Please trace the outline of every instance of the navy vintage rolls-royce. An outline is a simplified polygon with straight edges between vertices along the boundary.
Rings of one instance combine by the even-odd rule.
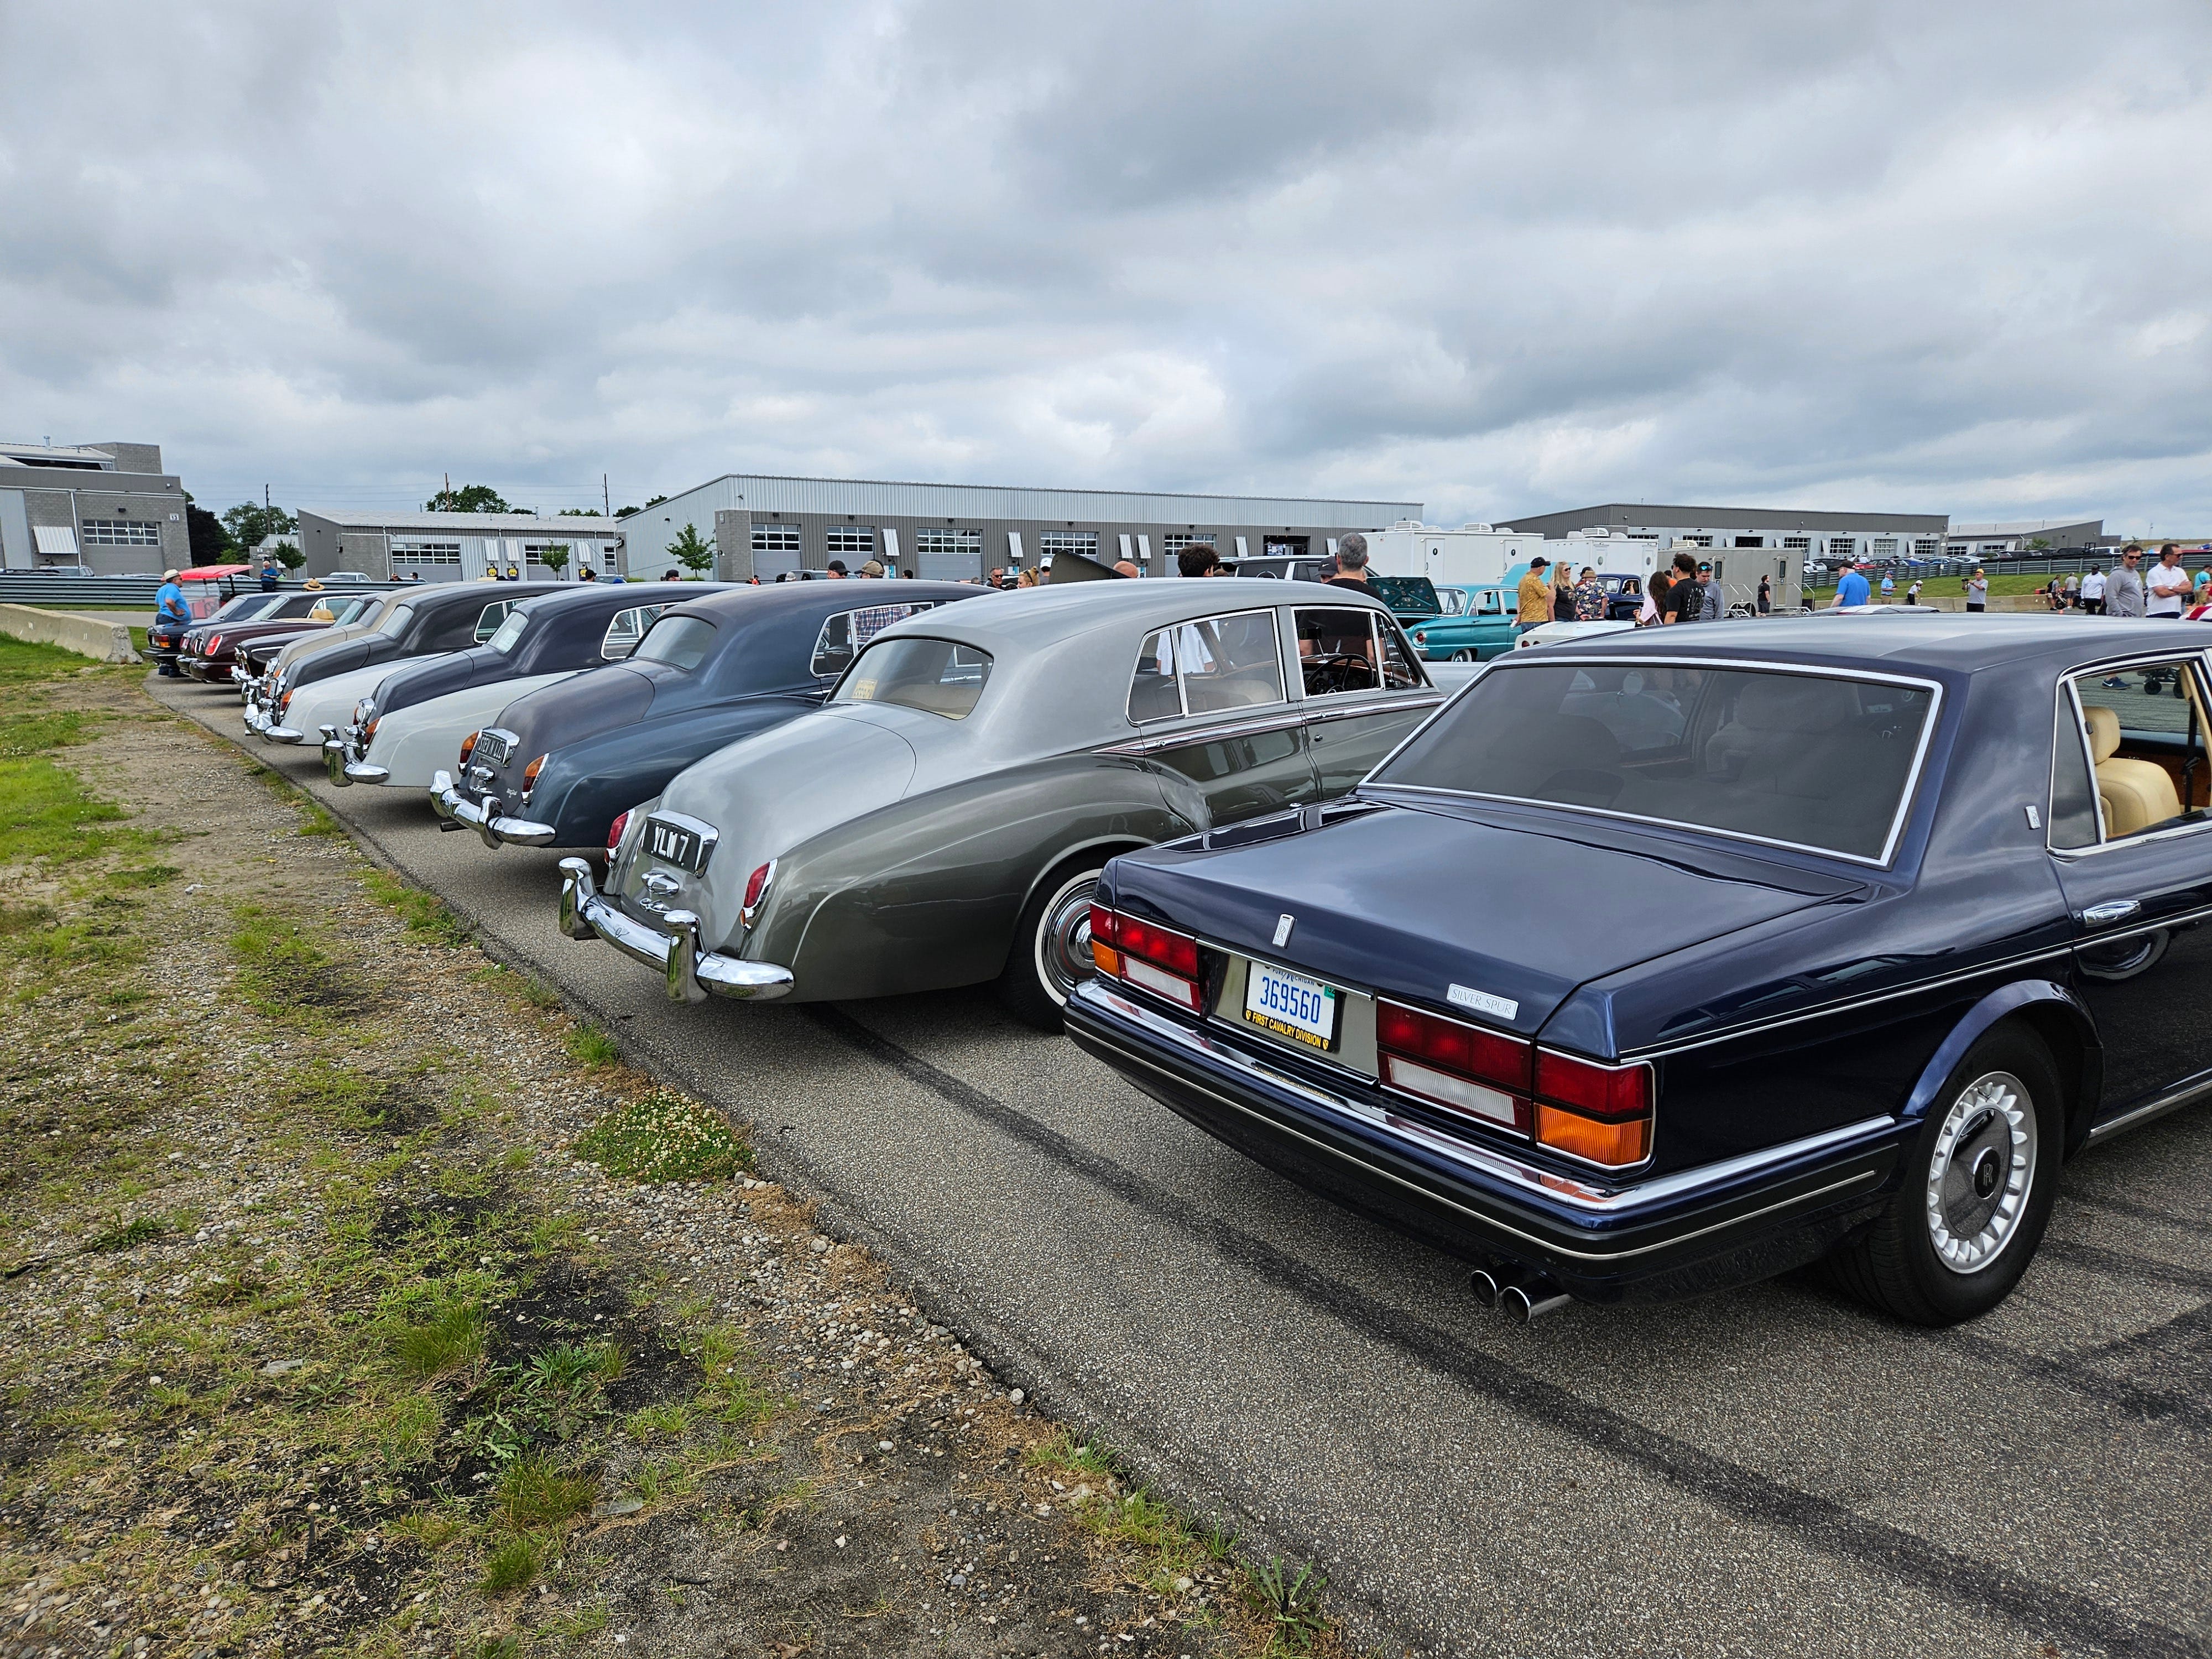
[[[1942,621],[1816,617],[1658,630],[1501,658],[1343,799],[1123,856],[1105,869],[1091,931],[1101,973],[1070,1002],[1069,1035],[1172,1110],[1289,1177],[1476,1263],[1475,1287],[1522,1317],[1566,1300],[1660,1299],[1744,1282],[1822,1259],[1844,1286],[1903,1321],[1935,1325],[1977,1316],[2006,1296],[2039,1245],[2063,1159],[2212,1091],[2212,857],[2206,632],[2191,623],[1963,616]]]

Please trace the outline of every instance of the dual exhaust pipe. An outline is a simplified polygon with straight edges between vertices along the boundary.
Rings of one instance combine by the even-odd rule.
[[[1475,1270],[1469,1275],[1469,1289],[1482,1306],[1504,1312],[1514,1322],[1526,1326],[1536,1318],[1569,1306],[1574,1299],[1547,1275],[1508,1265]]]

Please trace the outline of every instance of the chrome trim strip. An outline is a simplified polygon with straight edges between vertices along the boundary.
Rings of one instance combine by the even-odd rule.
[[[2129,939],[2189,925],[2212,918],[2212,905],[2205,905],[2154,921],[2140,922],[2128,927],[2085,933],[2074,941],[2078,948],[2099,947]]]
[[[1476,1172],[1565,1201],[1595,1217],[1617,1216],[1774,1165],[1834,1149],[1896,1127],[1889,1115],[1875,1116],[1772,1148],[1612,1188],[1586,1183],[1513,1158],[1502,1151],[1456,1140],[1424,1124],[1291,1078],[1237,1050],[1158,1015],[1093,980],[1078,989],[1077,998],[1103,1001],[1110,1012],[1144,1028],[1147,1034],[1294,1091],[1315,1103]]]
[[[1508,653],[1484,665],[1452,700],[1467,696],[1491,673],[1518,666],[1533,669],[1587,665],[1629,670],[1650,665],[1778,673],[1898,685],[1929,690],[1932,699],[1881,856],[1873,858],[1692,823],[1531,799],[1392,782],[1378,775],[1399,753],[1396,749],[1368,775],[1380,787],[1466,799],[1494,800],[1632,823],[1650,824],[1802,853],[1869,867],[1888,869],[1912,810],[1933,736],[1942,720],[1944,699],[1942,684],[1923,678],[1877,672],[1827,667],[1790,661],[1714,658],[1569,656],[1559,654],[1528,660]]]
[[[2125,1131],[2137,1127],[2212,1095],[2212,1075],[2202,1076],[2117,1117],[2092,1128],[2085,1144],[2094,1146]]]
[[[1195,1090],[1280,1133],[1299,1140],[1328,1155],[1475,1220],[1489,1229],[1523,1241],[1539,1251],[1601,1267],[1682,1246],[1711,1234],[1738,1228],[1785,1210],[1807,1206],[1877,1179],[1878,1171],[1866,1170],[1829,1184],[1655,1243],[1616,1251],[1583,1251],[1518,1227],[1490,1212],[1476,1209],[1366,1161],[1252,1109],[1219,1091],[1176,1074],[1124,1045],[1093,1036],[1089,1040],[1113,1048],[1116,1054],[1182,1087]],[[1319,1091],[1300,1087],[1298,1092],[1317,1097]]]
[[[1441,690],[1429,686],[1418,691],[1393,693],[1370,701],[1351,704],[1340,701],[1347,694],[1329,694],[1326,699],[1307,698],[1307,721],[1311,726],[1334,720],[1437,706],[1446,699]]]
[[[1202,727],[1160,730],[1152,736],[1097,746],[1090,752],[1136,756],[1145,756],[1202,743],[1283,729],[1293,729],[1306,723],[1307,717],[1295,707],[1279,704],[1267,706],[1279,712]]]

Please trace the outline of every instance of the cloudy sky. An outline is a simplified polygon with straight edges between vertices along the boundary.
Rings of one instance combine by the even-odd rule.
[[[1419,499],[1438,523],[1621,499],[1948,511],[1960,520],[2102,514],[2118,529],[2212,530],[2212,8],[2180,3],[1414,4],[872,4],[704,6],[162,4],[55,8],[0,0],[0,430],[19,438],[154,440],[204,503],[275,489],[291,506],[406,506],[449,473],[543,509],[676,491],[726,471]]]

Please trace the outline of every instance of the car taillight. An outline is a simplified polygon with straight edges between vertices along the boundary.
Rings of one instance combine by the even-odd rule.
[[[740,915],[741,926],[748,929],[753,925],[774,879],[775,861],[772,860],[755,869],[750,874],[744,890]]]
[[[610,825],[606,839],[606,855],[611,860],[619,846],[632,813],[626,810],[617,816]],[[467,758],[464,753],[464,762]]]
[[[373,743],[380,721],[380,716],[371,718],[362,730],[362,741],[364,745]]]
[[[223,636],[219,634],[209,636],[204,647],[205,653],[211,654],[219,649],[222,644]]]
[[[294,696],[294,692],[290,690],[283,691],[278,700],[278,707],[280,710],[289,709],[289,706]]]
[[[481,734],[480,731],[473,731],[465,737],[460,746],[459,763],[460,767],[466,768]]]
[[[1190,936],[1094,904],[1091,909],[1091,946],[1094,963],[1100,971],[1198,1012],[1203,1006],[1197,941]]]
[[[1536,1137],[1538,1143],[1603,1168],[1623,1168],[1643,1163],[1650,1154],[1653,1109],[1653,1073],[1648,1064],[1611,1066],[1562,1054],[1540,1052],[1535,1061]]]
[[[544,766],[549,757],[549,754],[543,754],[528,763],[524,771],[521,789],[522,798],[526,801]]]
[[[1377,1000],[1376,1018],[1379,1076],[1385,1086],[1492,1125],[1524,1134],[1529,1132],[1533,1108],[1528,1097],[1534,1046],[1524,1039],[1478,1027],[1388,1000]]]

